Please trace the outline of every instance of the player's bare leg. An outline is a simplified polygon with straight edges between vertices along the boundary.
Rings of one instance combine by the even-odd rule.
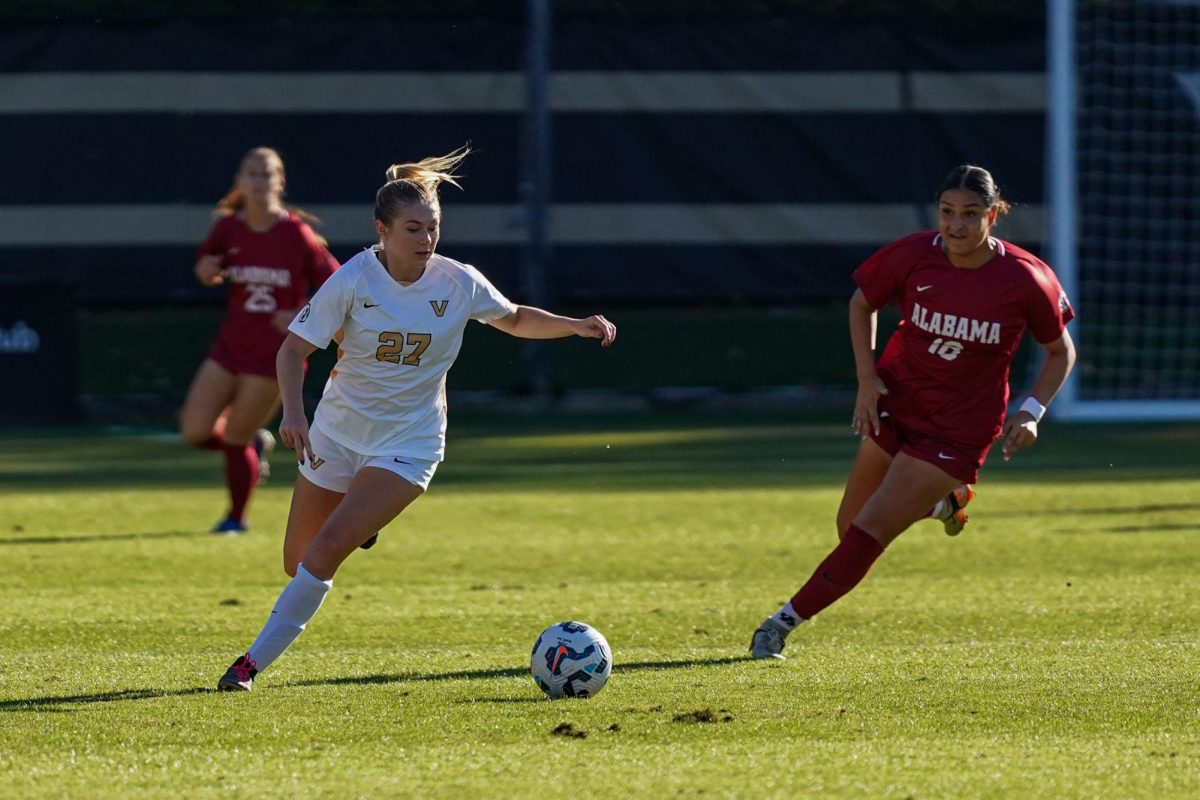
[[[368,537],[396,517],[423,492],[421,488],[386,470],[367,467],[355,475],[343,500],[336,504],[303,554],[303,561],[295,567],[295,575],[282,592],[261,632],[247,651],[234,662],[218,682],[218,689],[248,691],[258,673],[272,664],[300,634],[318,611],[333,583],[333,576],[344,560]],[[309,493],[308,499],[320,502],[321,496],[328,500],[327,494]]]
[[[226,413],[224,440],[229,444],[251,444],[258,459],[259,481],[265,479],[269,473],[269,465],[265,458],[266,454],[275,448],[275,437],[266,427],[276,415],[280,406],[279,389],[275,379],[254,375],[240,375],[238,383],[237,395]]]
[[[836,518],[836,527],[839,540],[844,538],[849,527],[867,501],[880,487],[894,459],[872,439],[865,439],[860,444],[847,481]],[[768,658],[783,659],[782,651],[788,634],[803,621],[786,605],[774,615],[765,619],[753,633],[749,649],[753,658],[759,659]]]
[[[293,578],[296,574],[296,569],[306,552],[329,517],[346,496],[342,493],[320,487],[309,481],[303,474],[298,474],[292,496],[283,548],[284,571]]]
[[[230,508],[225,518],[213,531],[219,533],[241,533],[247,529],[245,513],[254,489],[261,477],[261,463],[257,445],[254,441],[256,433],[277,411],[279,404],[278,384],[270,377],[243,374],[237,376],[235,393],[223,416],[224,426],[221,449],[224,456],[227,483],[230,494]]]
[[[224,436],[226,443],[234,445],[250,444],[256,432],[270,421],[280,406],[279,388],[274,378],[255,375],[243,374],[237,376],[237,385],[235,394],[229,405]]]
[[[855,587],[888,545],[914,522],[925,517],[929,508],[958,485],[958,480],[931,464],[901,453],[894,458],[881,483],[848,525],[839,544],[819,566],[792,599],[755,631],[750,649],[753,658],[783,658],[782,652],[787,636],[795,627],[830,605]]]
[[[233,400],[237,389],[237,376],[212,360],[206,358],[198,369],[188,390],[180,414],[179,427],[181,436],[189,445],[211,449],[219,449],[220,442],[211,442],[220,417]]]
[[[867,500],[881,484],[892,458],[872,440],[868,439],[862,442],[851,471],[837,515],[837,528],[839,537],[843,536],[849,525]],[[925,517],[942,521],[946,535],[957,536],[970,520],[964,509],[977,495],[973,486],[961,483],[932,506]]]
[[[387,470],[367,466],[355,475],[342,503],[332,512],[317,536],[303,555],[303,564],[313,574],[324,579],[331,579],[344,560],[371,536],[388,524],[424,492],[422,488]]]
[[[193,446],[221,452],[226,459],[226,480],[231,499],[231,510],[234,505],[235,483],[239,490],[239,499],[242,493],[239,488],[246,480],[233,481],[230,476],[229,459],[225,437],[228,409],[237,394],[238,376],[211,359],[205,359],[197,371],[189,388],[180,414],[179,427],[181,435],[185,442]],[[214,532],[225,533],[239,533],[246,529],[243,520],[228,514],[214,527]]]
[[[879,488],[868,500],[853,520],[853,524],[867,532],[885,548],[915,522],[925,517],[929,508],[960,485],[960,481],[931,463],[900,453],[895,458]]]
[[[871,496],[876,492],[883,481],[894,458],[884,450],[872,439],[866,439],[861,442],[851,469],[837,514],[836,519],[838,538],[842,538],[851,523]]]
[[[894,459],[873,440],[865,439],[860,444],[846,484],[836,518],[836,527],[839,540],[844,539],[851,523],[871,496],[879,489]],[[776,614],[764,620],[753,633],[749,649],[753,658],[760,659],[768,658],[783,659],[782,651],[787,637],[794,628],[804,621],[790,608],[790,604],[786,604]]]

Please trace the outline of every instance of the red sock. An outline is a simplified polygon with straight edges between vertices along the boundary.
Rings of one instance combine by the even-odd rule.
[[[260,463],[253,444],[243,445],[224,445],[222,449],[224,454],[226,478],[231,498],[229,517],[242,522],[252,491],[260,476]]]
[[[838,545],[817,568],[815,572],[790,601],[791,606],[802,619],[809,619],[832,604],[855,587],[865,576],[876,559],[885,551],[878,541],[856,526],[851,525]]]
[[[215,435],[211,435],[207,439],[194,445],[196,447],[201,449],[216,450],[221,450],[225,447],[223,440],[219,437]]]

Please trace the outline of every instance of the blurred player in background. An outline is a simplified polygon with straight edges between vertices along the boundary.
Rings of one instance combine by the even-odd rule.
[[[604,347],[615,341],[616,327],[602,316],[575,319],[512,303],[473,267],[434,253],[440,237],[441,212],[438,191],[444,181],[457,186],[454,171],[470,151],[465,147],[446,155],[390,167],[376,196],[375,223],[379,243],[348,261],[317,293],[289,327],[290,333],[277,358],[284,413],[279,430],[284,443],[295,450],[302,467],[295,485],[284,544],[284,569],[292,578],[279,597],[261,633],[218,682],[219,690],[250,690],[256,674],[273,663],[300,634],[321,605],[342,562],[425,492],[444,453],[446,422],[445,378],[459,351],[466,325],[473,319],[520,338],[547,339],[575,336],[599,339]],[[328,344],[339,329],[345,331],[337,368],[309,427],[301,398],[302,366],[309,353]]]
[[[1029,253],[990,235],[1008,207],[988,170],[965,164],[949,173],[936,195],[938,230],[909,235],[873,254],[853,275],[858,287],[849,304],[850,331],[859,384],[852,425],[862,439],[836,518],[840,542],[794,597],[755,631],[749,647],[753,658],[781,658],[786,638],[796,627],[855,588],[887,546],[916,521],[932,515],[945,517],[947,533],[957,533],[966,520],[960,509],[973,495],[973,484],[993,442],[1000,438],[1004,460],[1037,441],[1039,421],[1074,364],[1074,345],[1065,326],[1075,315],[1052,269]],[[1009,367],[1027,327],[1045,350],[1046,358],[1031,393],[1012,417],[1006,419]],[[899,303],[901,321],[877,365],[874,358],[876,310],[892,302]]]
[[[215,207],[219,218],[198,250],[194,273],[203,286],[228,286],[227,314],[189,389],[180,416],[180,433],[189,445],[223,452],[231,508],[212,532],[233,535],[247,530],[245,513],[254,488],[267,469],[263,453],[275,445],[273,437],[264,428],[279,406],[279,389],[275,372],[275,357],[296,312],[339,265],[305,220],[313,217],[284,204],[285,176],[283,163],[277,151],[260,146],[244,155],[231,190]]]

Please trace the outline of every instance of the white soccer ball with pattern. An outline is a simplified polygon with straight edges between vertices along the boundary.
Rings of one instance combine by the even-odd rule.
[[[568,621],[552,624],[538,638],[531,653],[531,670],[535,682],[550,699],[559,699],[567,697],[584,698],[595,696],[605,685],[611,673],[612,665],[611,649],[604,636],[593,627],[579,622]]]

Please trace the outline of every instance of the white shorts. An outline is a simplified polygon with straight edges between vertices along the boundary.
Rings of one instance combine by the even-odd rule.
[[[404,456],[374,456],[360,454],[332,440],[314,426],[310,428],[310,439],[316,459],[299,466],[300,474],[308,481],[322,488],[339,493],[346,493],[354,476],[365,467],[374,467],[384,469],[427,491],[439,462],[422,460]]]

